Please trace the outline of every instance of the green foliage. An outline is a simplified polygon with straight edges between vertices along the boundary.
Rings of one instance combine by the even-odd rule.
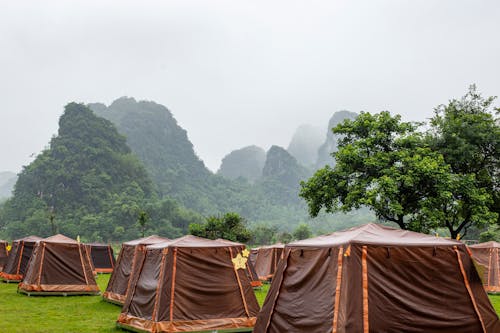
[[[441,157],[423,145],[422,136],[416,131],[417,124],[401,122],[400,116],[392,116],[387,112],[373,115],[362,112],[354,121],[346,120],[332,131],[345,136],[340,141],[338,152],[334,154],[336,162],[334,169],[328,166],[317,171],[315,175],[302,185],[301,195],[308,202],[310,214],[315,217],[324,206],[327,212],[347,211],[364,206],[370,207],[380,219],[396,223],[402,228],[426,232],[436,224],[420,218],[424,202],[433,196],[433,187],[428,185],[439,182],[441,175],[447,173],[447,167]]]
[[[273,243],[281,243],[285,244],[290,243],[293,239],[293,235],[287,232],[281,232],[279,233],[278,233],[273,241]]]
[[[97,114],[113,122],[121,134],[126,136],[128,145],[145,166],[154,184],[160,198],[172,198],[185,207],[205,215],[214,215],[232,211],[248,218],[252,226],[265,222],[285,232],[291,232],[296,224],[308,220],[306,204],[298,197],[300,180],[307,179],[311,174],[305,169],[285,150],[276,146],[271,148],[265,157],[264,152],[254,146],[237,152],[237,160],[223,167],[230,167],[228,176],[236,179],[229,179],[211,173],[196,155],[185,130],[178,125],[171,112],[163,106],[153,102],[137,101],[132,98],[123,97],[113,102],[108,108],[102,104],[93,104],[89,105]],[[363,215],[364,221],[368,222],[373,218]],[[249,158],[255,162],[249,163],[241,162]],[[321,220],[331,222],[332,218],[326,217]],[[264,167],[262,159],[267,160]],[[338,215],[337,220],[344,217]]]
[[[490,225],[487,230],[481,233],[480,232],[479,242],[484,242],[493,241],[500,242],[500,227],[497,225]]]
[[[51,139],[49,148],[45,150],[29,165],[24,167],[15,186],[14,196],[6,202],[0,214],[0,231],[9,238],[16,238],[31,234],[47,236],[57,231],[75,238],[78,234],[89,241],[106,240],[120,240],[136,238],[141,235],[136,225],[139,212],[146,210],[149,216],[158,217],[160,211],[164,214],[157,220],[148,222],[148,231],[164,231],[166,236],[178,235],[187,229],[188,222],[183,220],[196,221],[193,214],[186,211],[173,202],[158,200],[151,181],[141,162],[133,155],[123,136],[119,135],[114,126],[110,121],[95,116],[91,110],[81,104],[71,103],[65,107],[65,113],[60,117],[58,135]]]
[[[311,216],[316,216],[324,208],[326,212],[347,211],[364,206],[373,210],[379,219],[396,223],[403,229],[425,232],[441,227],[447,227],[452,238],[466,234],[469,227],[480,228],[498,220],[498,144],[500,140],[498,121],[490,111],[493,98],[483,99],[472,87],[468,94],[460,100],[453,100],[448,105],[437,107],[435,116],[431,121],[431,130],[427,133],[418,132],[418,124],[401,122],[400,116],[391,116],[387,111],[376,114],[362,113],[353,121],[348,120],[334,128],[332,132],[345,136],[340,140],[339,149],[334,155],[336,163],[334,168],[328,166],[317,171],[313,177],[302,183],[301,196],[306,198]]]
[[[429,145],[435,150],[442,154],[446,163],[450,165],[453,175],[448,188],[447,198],[437,198],[436,206],[446,213],[441,216],[443,222],[454,238],[460,232],[466,233],[471,226],[481,227],[499,221],[500,212],[499,171],[500,131],[499,120],[496,116],[498,109],[493,108],[494,97],[483,98],[477,91],[475,85],[471,85],[467,94],[460,99],[451,100],[448,104],[438,106],[435,110],[435,114],[430,123],[431,127],[428,136]]]
[[[261,223],[254,225],[250,232],[252,236],[250,242],[253,245],[268,245],[272,244],[273,239],[279,229],[275,226],[271,226],[267,223]]]
[[[302,223],[298,225],[298,227],[294,230],[293,235],[294,239],[299,240],[307,239],[312,237],[312,233],[308,225],[304,223]]]
[[[235,213],[227,213],[221,216],[210,216],[206,218],[206,222],[201,224],[199,223],[194,223],[189,225],[189,232],[193,235],[210,239],[216,239],[221,238],[237,242],[244,243],[248,242],[251,237],[250,231],[246,227],[246,221],[239,215]]]

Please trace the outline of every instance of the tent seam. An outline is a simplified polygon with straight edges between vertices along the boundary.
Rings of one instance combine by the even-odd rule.
[[[486,329],[482,318],[478,308],[467,277],[461,258],[461,256],[457,246],[452,247],[456,253],[457,257],[457,259],[461,273],[462,274],[465,286],[470,298],[477,316],[478,316],[483,332],[486,333]]]

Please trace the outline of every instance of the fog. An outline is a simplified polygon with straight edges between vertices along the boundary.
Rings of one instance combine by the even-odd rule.
[[[471,83],[475,83],[484,95],[500,94],[500,2],[475,0],[313,1],[274,0],[180,1],[88,1],[0,1],[0,169],[18,172],[33,159],[57,132],[57,122],[65,104],[71,101],[109,103],[123,95],[165,104],[187,131],[197,153],[210,169],[217,170],[222,158],[232,150],[253,144],[267,149],[273,144],[287,147],[296,128],[303,123],[326,128],[330,117],[337,110],[378,112],[384,110],[402,114],[405,120],[424,120],[432,115],[434,106],[464,94]]]

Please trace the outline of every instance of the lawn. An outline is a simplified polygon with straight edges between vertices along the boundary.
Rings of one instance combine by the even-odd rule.
[[[83,332],[87,333],[102,332],[125,332],[115,327],[115,322],[120,312],[120,307],[103,301],[100,296],[36,297],[29,297],[25,295],[16,293],[17,284],[10,284],[0,283],[0,332],[25,333],[52,333]],[[262,305],[269,288],[268,283],[256,291],[257,301]],[[104,290],[109,279],[109,274],[98,275],[97,281],[101,289]],[[500,313],[500,295],[491,295],[490,299],[497,312]]]
[[[0,332],[31,333],[35,332],[40,333],[94,332],[125,332],[115,327],[115,322],[120,312],[120,307],[103,301],[100,296],[52,296],[48,297],[40,296],[28,296],[16,293],[17,283],[6,284],[1,282],[0,287]],[[101,290],[105,289],[109,278],[109,274],[98,275],[97,281]]]

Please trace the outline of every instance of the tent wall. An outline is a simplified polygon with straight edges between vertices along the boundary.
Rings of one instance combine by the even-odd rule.
[[[273,277],[275,271],[280,260],[284,248],[276,247],[263,247],[258,249],[258,253],[255,258],[255,262],[254,266],[257,274],[261,280],[267,280]]]
[[[342,246],[313,248],[309,247],[287,247],[285,253],[254,329],[254,333],[307,332],[339,332],[346,333],[387,332],[450,332],[484,332],[489,333],[500,332],[500,325],[498,318],[483,289],[478,275],[464,246],[454,247],[393,247],[354,244]]]
[[[127,298],[118,322],[135,329],[153,332],[185,332],[204,331],[220,329],[235,329],[245,327],[252,330],[259,307],[245,269],[235,269],[231,260],[239,252],[234,247],[231,251],[228,247],[208,248],[167,248],[148,250],[142,262],[142,268],[131,289],[131,293]]]
[[[26,241],[22,240],[13,243],[11,251],[6,265],[0,275],[1,278],[8,281],[21,281],[26,271],[27,266],[37,242]]]
[[[475,261],[479,264],[481,268],[480,270],[481,276],[485,290],[488,292],[496,293],[500,292],[500,248],[496,247],[487,247],[483,248],[475,247],[469,247]]]
[[[85,246],[77,243],[55,243],[41,241],[37,246],[30,261],[24,280],[20,283],[19,288],[21,291],[32,292],[68,292],[99,293],[99,289],[93,276],[90,263],[87,255]]]
[[[6,263],[8,258],[8,253],[7,249],[8,243],[4,241],[0,241],[0,272]]]
[[[138,259],[134,260],[136,255],[144,251],[144,245],[129,245],[123,244],[114,270],[111,276],[107,287],[103,297],[114,302],[123,304],[124,303],[129,285],[129,280],[135,263]]]
[[[113,252],[111,246],[107,245],[99,245],[90,244],[86,245],[88,252],[90,255],[91,262],[93,267],[93,271],[99,273],[111,273],[113,270],[116,263]]]

